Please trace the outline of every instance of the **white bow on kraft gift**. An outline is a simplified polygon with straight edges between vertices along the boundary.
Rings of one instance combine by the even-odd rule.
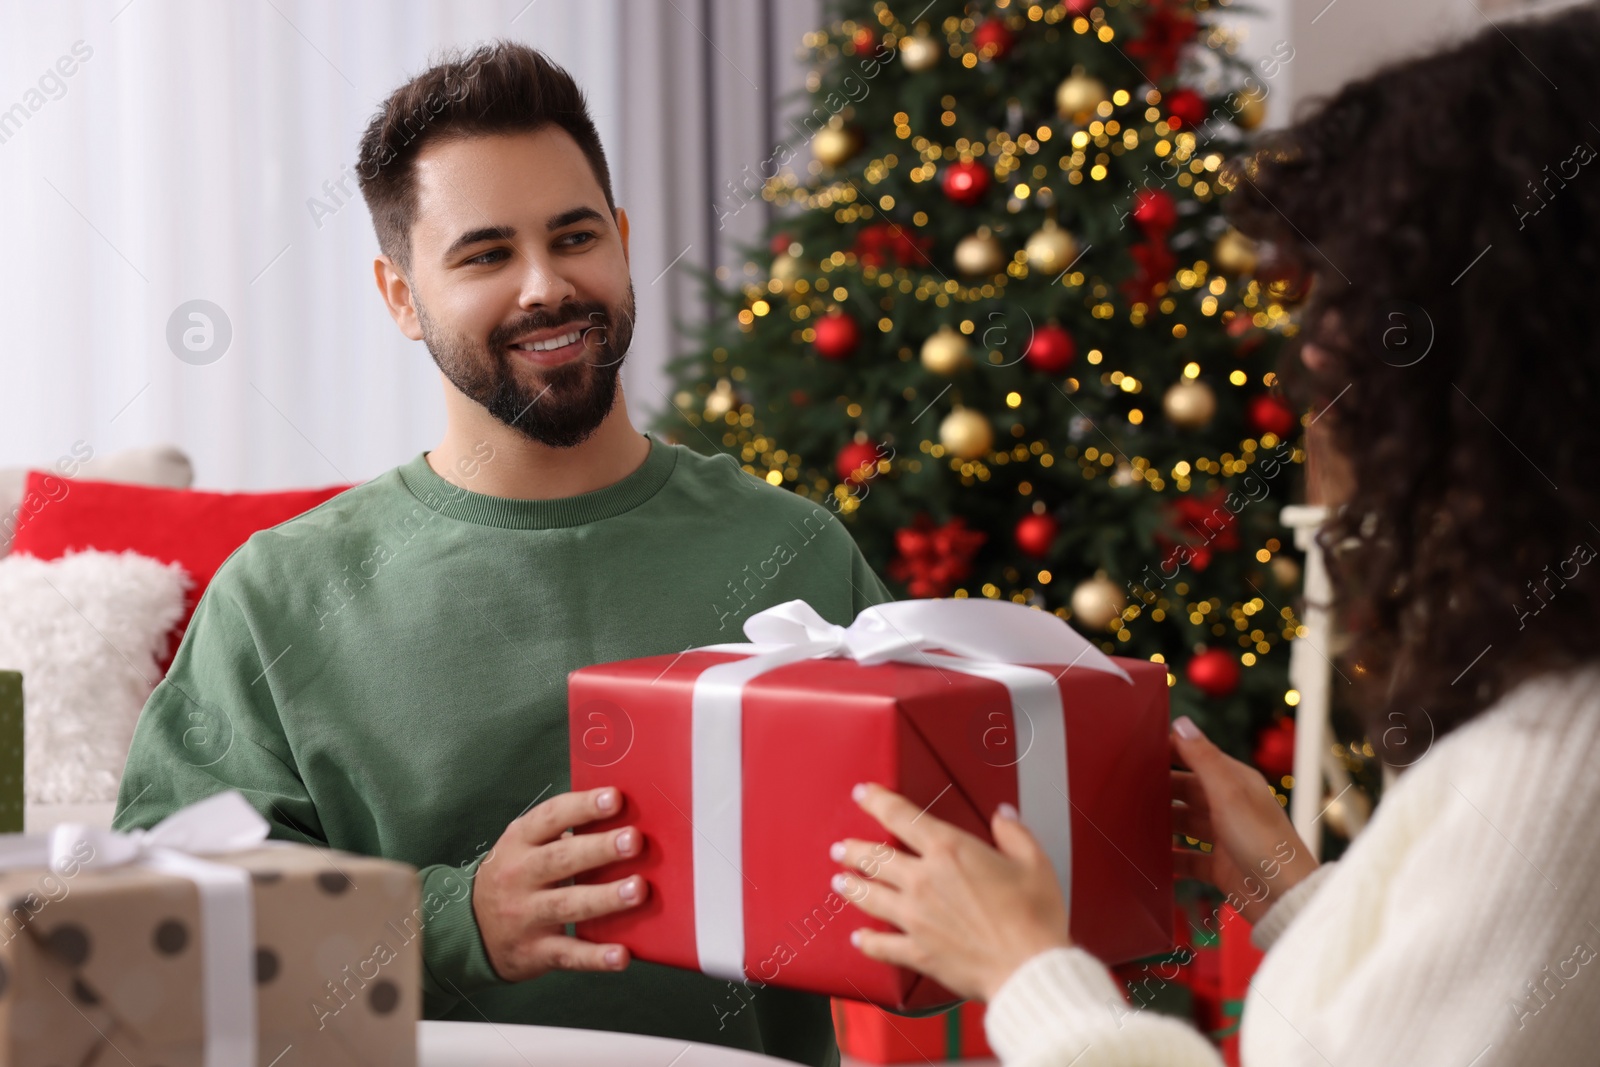
[[[810,658],[847,657],[866,667],[892,661],[928,664],[1000,682],[1009,691],[1015,722],[1025,718],[1033,725],[1033,757],[1018,762],[1019,813],[1050,857],[1064,894],[1070,894],[1071,820],[1055,817],[1068,794],[1065,723],[1056,674],[1019,664],[1057,664],[1105,671],[1132,683],[1127,673],[1057,616],[1005,601],[954,599],[913,600],[876,605],[863,610],[848,627],[828,623],[806,601],[795,599],[751,615],[742,628],[752,644],[717,644],[694,650],[752,653],[748,658],[715,665],[698,674],[692,693],[692,819],[699,832],[694,839],[694,893],[696,946],[702,972],[732,981],[745,980],[742,838],[742,702],[745,683],[768,671]]]
[[[80,823],[59,824],[48,834],[0,836],[0,868],[47,867],[57,873],[135,865],[191,880],[199,893],[205,1067],[254,1067],[257,1063],[257,1025],[254,974],[254,920],[249,871],[201,859],[200,855],[235,852],[261,845],[268,837],[269,823],[234,789],[201,800],[175,812],[150,829],[120,832]]]

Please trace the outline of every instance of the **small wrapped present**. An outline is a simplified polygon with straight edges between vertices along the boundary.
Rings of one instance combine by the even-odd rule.
[[[801,600],[753,614],[743,629],[752,642],[586,667],[568,676],[573,789],[618,786],[627,801],[620,815],[584,831],[636,824],[646,840],[641,856],[587,873],[579,881],[606,881],[641,872],[652,885],[647,903],[624,913],[578,924],[580,938],[623,943],[638,957],[742,982],[769,983],[906,1010],[957,999],[931,980],[864,956],[848,942],[856,926],[889,929],[832,891],[829,844],[847,837],[884,842],[885,831],[849,798],[856,782],[881,782],[937,817],[988,840],[989,817],[1003,801],[1013,804],[1051,857],[1068,899],[1074,941],[1111,963],[1169,950],[1173,918],[1166,668],[1148,661],[1108,658],[1056,616],[1007,602],[953,599],[897,602],[867,608],[848,628],[828,623]]]
[[[422,913],[416,869],[399,862],[267,840],[268,824],[232,790],[190,805],[149,830],[120,833],[79,824],[60,825],[51,834],[0,836],[0,1062],[11,1067],[115,1063],[146,1067],[314,1067],[360,1064],[415,1067],[420,988]]]
[[[987,1043],[984,1025],[984,1004],[969,1000],[940,1015],[912,1018],[891,1015],[873,1005],[834,998],[832,1002],[837,1042],[842,1053],[857,1060],[875,1064],[918,1063],[987,1058],[995,1056]]]

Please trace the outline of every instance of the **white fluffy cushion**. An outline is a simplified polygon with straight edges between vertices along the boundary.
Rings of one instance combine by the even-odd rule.
[[[170,445],[135,448],[98,456],[85,441],[74,442],[71,452],[58,458],[52,467],[0,467],[0,557],[8,553],[20,518],[27,473],[30,468],[51,472],[68,478],[141,484],[182,489],[188,489],[193,483],[193,468],[187,457],[178,449]]]
[[[165,655],[170,632],[182,616],[185,592],[192,580],[179,564],[164,564],[133,552],[82,551],[47,562],[24,554],[0,558],[0,668],[22,671],[24,692],[24,795],[28,804],[84,804],[114,801],[138,716],[160,675],[157,662]]]

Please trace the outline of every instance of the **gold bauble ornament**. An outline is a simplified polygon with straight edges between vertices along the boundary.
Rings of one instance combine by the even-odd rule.
[[[1094,576],[1078,584],[1071,594],[1070,604],[1074,619],[1090,630],[1097,631],[1105,630],[1115,621],[1120,620],[1122,612],[1126,606],[1126,598],[1122,590],[1101,571]]]
[[[1058,112],[1062,118],[1079,123],[1087,122],[1094,114],[1100,103],[1109,99],[1110,95],[1104,83],[1077,68],[1071,75],[1061,82],[1057,89],[1056,100]]]
[[[1265,94],[1241,93],[1239,109],[1235,117],[1236,123],[1245,130],[1255,130],[1265,121],[1267,112]]]
[[[1297,587],[1301,579],[1302,569],[1298,561],[1290,556],[1278,555],[1273,558],[1270,566],[1274,578],[1280,586],[1289,589]]]
[[[931,37],[921,32],[910,37],[902,39],[899,46],[902,61],[908,70],[915,72],[922,72],[932,69],[939,61],[943,46]]]
[[[1207,425],[1216,411],[1216,398],[1210,386],[1196,379],[1182,378],[1167,390],[1163,398],[1163,409],[1168,419],[1176,426],[1186,429],[1198,429]]]
[[[706,399],[704,408],[706,417],[710,419],[720,419],[737,404],[737,398],[729,378],[721,378]]]
[[[780,291],[787,293],[792,291],[795,282],[799,280],[805,273],[805,267],[801,260],[797,257],[784,252],[774,258],[771,270],[771,279],[780,283]]]
[[[980,227],[975,233],[964,238],[958,244],[954,252],[954,263],[960,273],[971,276],[987,275],[997,273],[1003,268],[1006,258],[1003,248],[987,227]]]
[[[965,336],[947,325],[942,327],[925,341],[920,352],[920,361],[927,370],[939,375],[950,376],[970,365],[970,346]]]
[[[949,454],[964,460],[981,459],[991,451],[994,438],[993,429],[988,419],[981,413],[971,409],[957,407],[945,417],[939,428],[940,443]]]
[[[1213,259],[1216,266],[1227,273],[1237,275],[1249,275],[1255,272],[1258,261],[1258,255],[1256,242],[1237,230],[1230,228],[1216,243],[1213,253]]]
[[[862,145],[860,135],[852,128],[831,123],[814,134],[812,145],[813,155],[818,161],[830,168],[841,166],[856,154]]]
[[[1054,219],[1047,219],[1043,226],[1029,238],[1025,246],[1025,251],[1030,269],[1053,276],[1066,269],[1078,255],[1078,245],[1070,233],[1058,225]]]
[[[1353,838],[1366,824],[1371,814],[1371,803],[1366,794],[1355,788],[1348,788],[1325,802],[1324,816],[1330,828],[1348,840]]]

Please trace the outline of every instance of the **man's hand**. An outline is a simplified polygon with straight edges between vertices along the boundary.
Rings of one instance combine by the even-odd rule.
[[[642,842],[638,829],[629,826],[605,833],[573,835],[567,829],[614,815],[620,810],[621,798],[614,787],[552,796],[510,823],[476,873],[471,902],[492,968],[503,981],[531,980],[552,970],[615,971],[626,968],[629,956],[624,946],[592,943],[565,935],[564,925],[636,907],[648,897],[648,884],[641,875],[596,885],[562,885],[575,875],[640,853]]]

